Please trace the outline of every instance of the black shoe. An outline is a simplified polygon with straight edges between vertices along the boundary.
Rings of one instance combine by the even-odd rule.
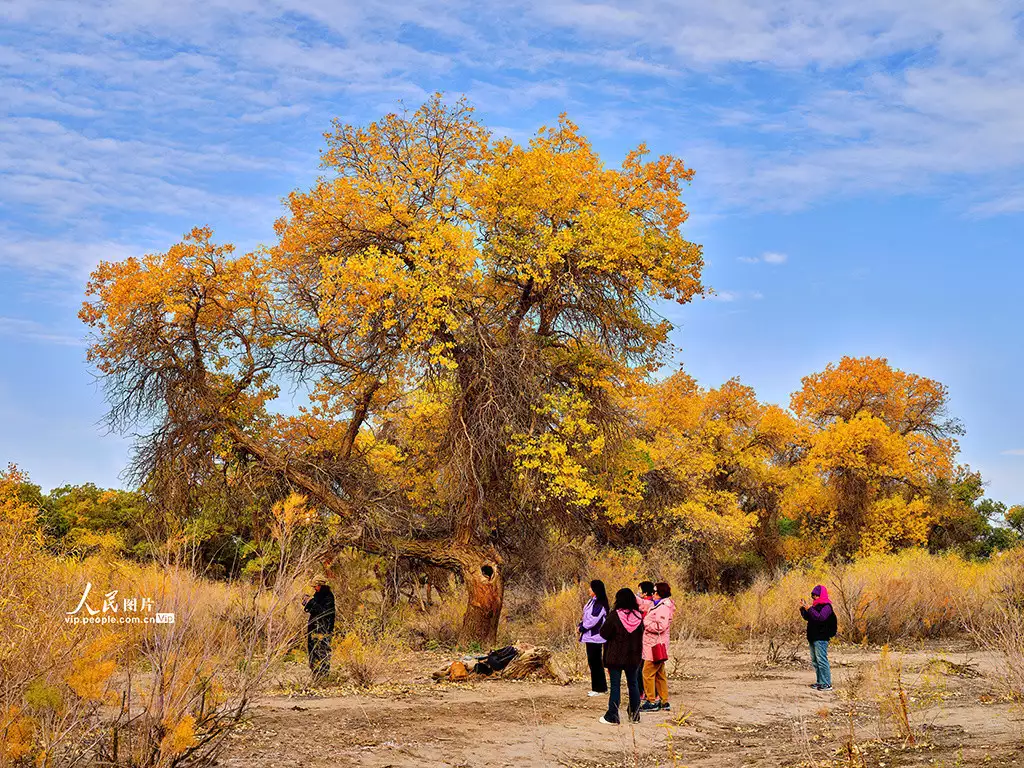
[[[659,711],[663,706],[658,702],[645,701],[640,707],[640,712],[650,712]]]
[[[660,710],[664,711],[668,711],[672,708],[669,702],[665,702],[658,705],[660,706]]]

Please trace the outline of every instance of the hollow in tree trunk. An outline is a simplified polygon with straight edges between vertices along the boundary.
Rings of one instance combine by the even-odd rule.
[[[483,647],[491,647],[495,644],[503,601],[503,581],[498,558],[492,553],[466,560],[461,569],[467,595],[467,604],[459,637],[462,643],[477,642]]]

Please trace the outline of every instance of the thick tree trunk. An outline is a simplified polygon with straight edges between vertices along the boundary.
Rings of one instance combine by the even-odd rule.
[[[463,578],[467,601],[459,640],[466,643],[477,642],[483,647],[495,643],[503,602],[502,560],[492,546],[446,540],[394,539],[386,542],[351,542],[365,551],[396,554],[400,557],[414,558],[430,565],[437,566],[458,574]]]
[[[503,580],[499,563],[493,553],[481,552],[481,557],[474,558],[474,562],[466,562],[461,570],[467,594],[467,604],[460,633],[460,641],[465,643],[478,642],[483,647],[491,647],[495,644],[503,601]]]
[[[445,568],[462,576],[467,594],[467,605],[460,634],[461,642],[479,642],[483,647],[495,642],[503,601],[503,583],[500,557],[493,547],[480,543],[478,532],[482,509],[482,496],[474,487],[467,500],[453,538],[448,540],[425,540],[395,539],[377,542],[354,540],[344,542],[366,551],[395,554],[401,557],[415,558],[429,564]],[[236,441],[274,470],[345,519],[350,516],[351,507],[326,485],[301,471],[296,462],[288,462],[254,440],[233,423],[230,431]]]

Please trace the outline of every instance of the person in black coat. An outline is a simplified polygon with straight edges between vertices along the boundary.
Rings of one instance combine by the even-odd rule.
[[[599,632],[604,639],[604,665],[609,671],[610,690],[608,711],[599,719],[603,724],[619,724],[621,677],[625,673],[629,701],[627,711],[630,722],[638,722],[640,718],[640,672],[642,664],[642,649],[644,632],[643,617],[635,594],[629,589],[621,589],[616,593],[614,607]]]
[[[315,682],[321,682],[330,673],[331,641],[335,624],[335,603],[333,593],[329,585],[322,579],[316,582],[313,596],[304,601],[304,609],[309,615],[307,627],[307,649],[310,668]]]

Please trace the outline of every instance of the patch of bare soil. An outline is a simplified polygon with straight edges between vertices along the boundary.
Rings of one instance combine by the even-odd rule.
[[[608,704],[604,698],[588,698],[582,681],[563,687],[552,683],[485,680],[462,685],[432,683],[427,677],[440,658],[426,653],[405,659],[390,683],[364,693],[337,687],[315,692],[297,690],[263,699],[244,728],[234,734],[221,762],[227,768],[270,768],[356,766],[377,768],[417,766],[615,768],[829,766],[1024,766],[1024,710],[1001,699],[996,661],[991,657],[924,648],[890,655],[899,669],[907,716],[901,724],[900,693],[878,683],[879,651],[839,645],[832,650],[835,692],[821,693],[808,688],[813,679],[805,650],[769,660],[761,649],[732,650],[715,644],[691,644],[670,675],[672,713],[645,714],[639,725],[606,726],[597,722]]]

